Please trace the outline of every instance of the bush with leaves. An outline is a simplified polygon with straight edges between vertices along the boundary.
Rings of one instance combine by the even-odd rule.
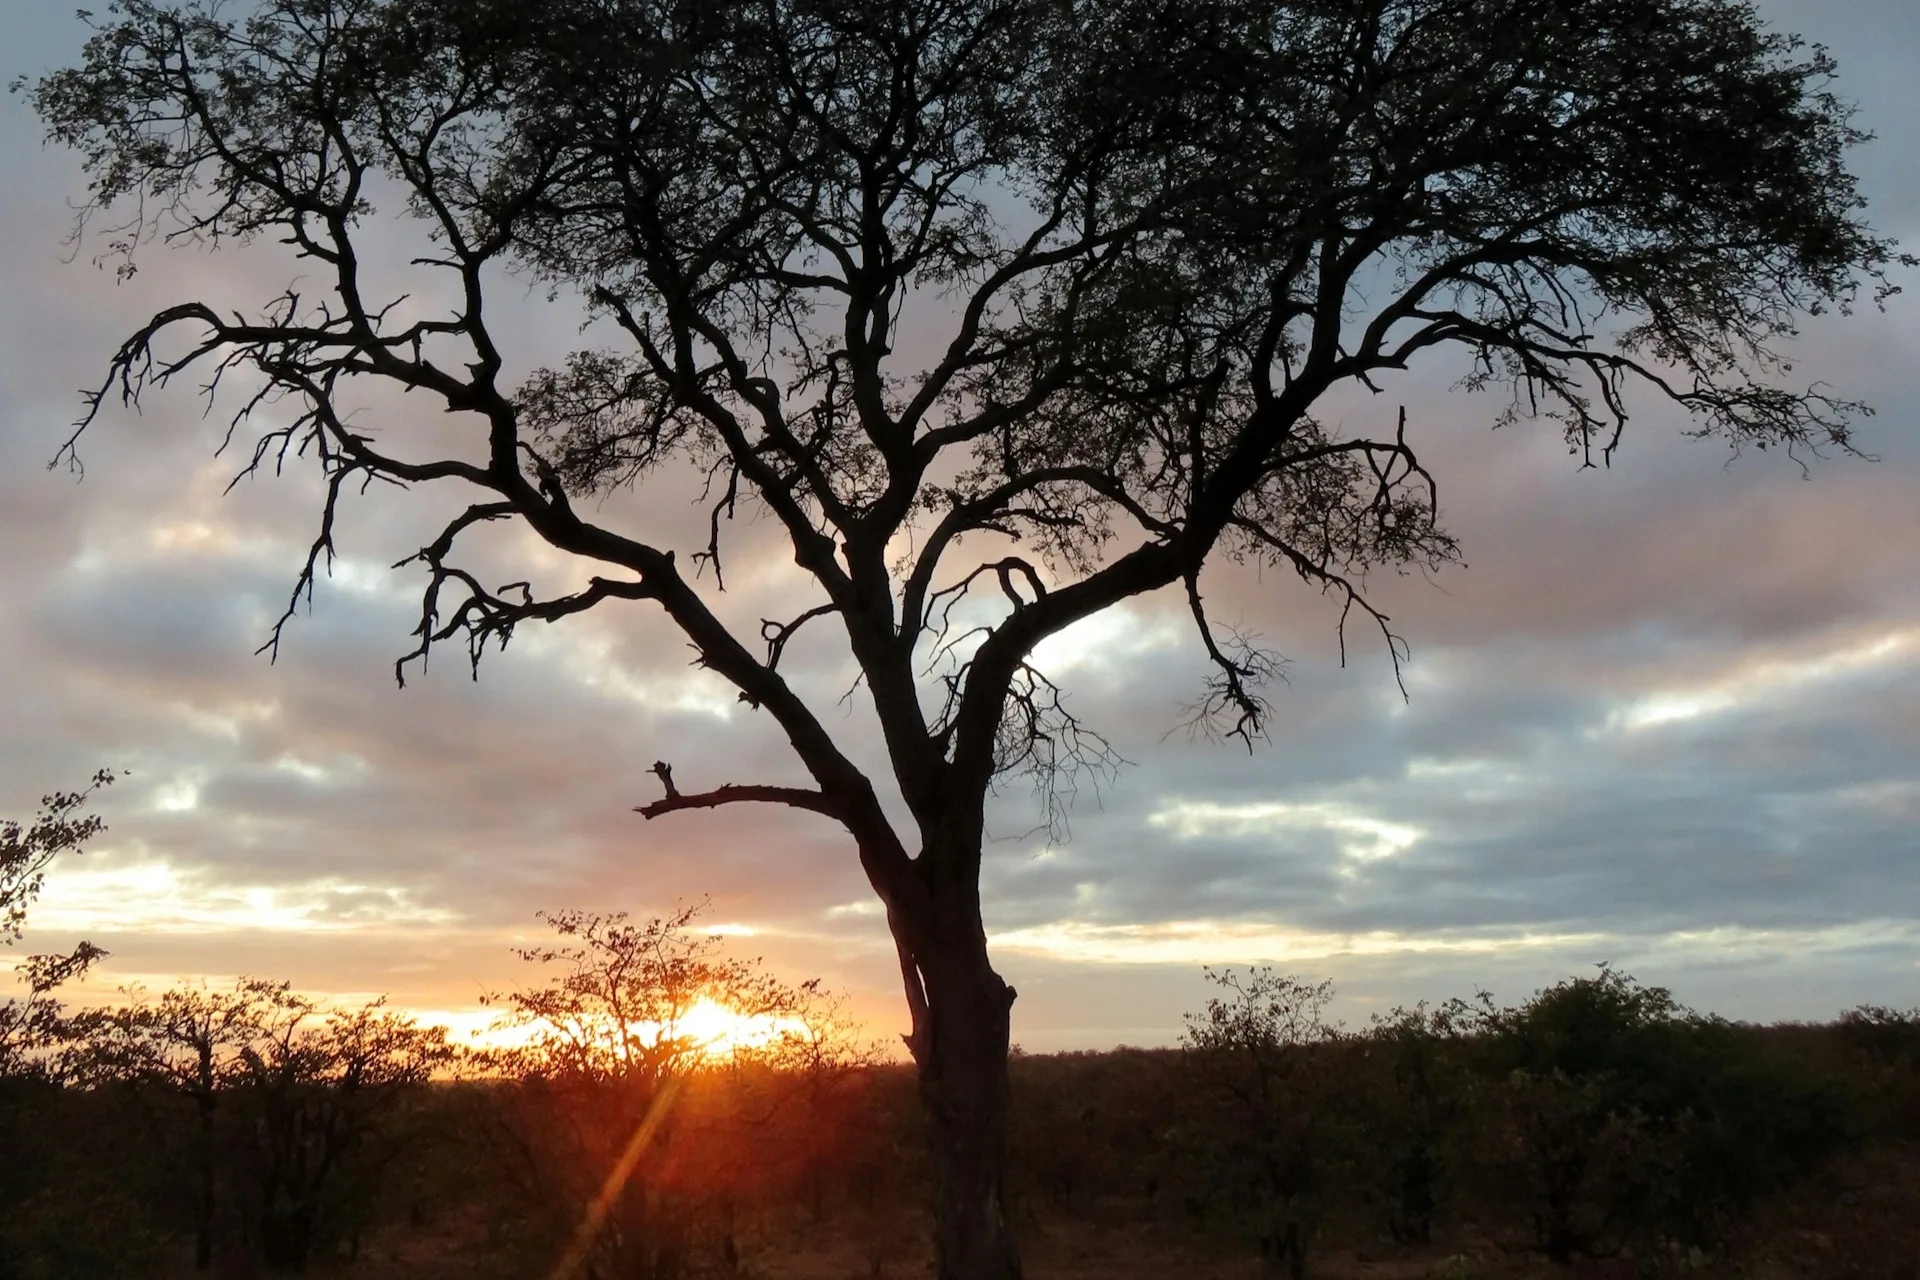
[[[1848,1009],[1838,1020],[1837,1026],[1844,1041],[1868,1059],[1885,1066],[1909,1070],[1920,1070],[1920,1007],[1904,1010],[1870,1004]]]
[[[1204,1208],[1205,1187],[1194,1182],[1200,1123],[1186,1095],[1191,1082],[1186,1056],[1177,1050],[1123,1046],[1109,1050],[1016,1055],[1013,1060],[1014,1105],[1011,1162],[1015,1187],[1037,1217],[1042,1210],[1078,1218],[1119,1216],[1134,1223],[1143,1204],[1156,1211],[1181,1208],[1181,1192],[1196,1192],[1194,1209]]]
[[[784,1026],[764,1054],[770,1066],[785,1077],[785,1092],[792,1096],[785,1110],[790,1122],[787,1146],[799,1163],[803,1191],[811,1217],[817,1223],[825,1218],[829,1183],[845,1183],[863,1144],[856,1140],[863,1120],[873,1068],[887,1059],[882,1046],[865,1035],[845,996],[825,988],[818,979],[809,979],[793,990],[792,1024]]]
[[[1208,969],[1205,976],[1220,990],[1201,1013],[1187,1016],[1183,1043],[1191,1053],[1192,1083],[1205,1139],[1204,1156],[1214,1201],[1255,1235],[1263,1261],[1297,1279],[1305,1274],[1309,1246],[1323,1211],[1323,1192],[1339,1129],[1337,1094],[1340,1077],[1334,1051],[1345,1037],[1324,1015],[1333,991],[1329,982],[1314,984],[1260,966],[1248,970]]]
[[[197,1268],[211,1268],[223,1221],[269,1271],[301,1272],[320,1246],[356,1232],[393,1154],[417,1138],[398,1116],[402,1096],[425,1085],[456,1053],[440,1027],[424,1027],[378,1000],[358,1008],[326,1008],[282,982],[243,978],[224,991],[184,983],[153,998],[135,987],[126,1004],[87,1015],[85,1077],[98,1086],[118,1085],[145,1103],[149,1130],[179,1173],[167,1198],[192,1224]],[[230,1207],[218,1192],[223,1183],[233,1188]]]
[[[1484,992],[1477,1006],[1458,1005],[1455,1013],[1475,1027],[1477,1064],[1489,1082],[1482,1171],[1494,1192],[1527,1216],[1529,1243],[1555,1261],[1612,1254],[1634,1244],[1639,1250],[1718,1246],[1735,1216],[1762,1193],[1791,1183],[1816,1166],[1844,1132],[1843,1099],[1831,1085],[1809,1078],[1747,1028],[1687,1011],[1665,988],[1649,987],[1604,966],[1596,976],[1565,979],[1518,1008],[1498,1008]]]
[[[524,1038],[521,1047],[493,1052],[488,1068],[501,1077],[498,1139],[507,1167],[536,1213],[528,1224],[538,1248],[569,1241],[571,1265],[590,1266],[633,1280],[669,1280],[685,1271],[703,1211],[721,1211],[723,1198],[671,1176],[677,1132],[692,1114],[682,1112],[688,1081],[708,1064],[710,1045],[688,1017],[706,1001],[745,1017],[791,1015],[796,994],[764,973],[758,962],[724,956],[720,939],[694,924],[707,906],[703,901],[637,923],[626,914],[567,911],[541,915],[560,941],[518,950],[520,958],[549,972],[538,984],[487,997],[502,1012],[495,1030]]]
[[[206,1271],[213,1263],[221,1201],[219,1187],[224,1159],[221,1119],[238,1083],[241,1051],[266,1033],[277,1017],[301,1004],[288,984],[242,978],[226,991],[183,982],[153,998],[139,986],[124,990],[128,1003],[86,1015],[84,1077],[95,1084],[116,1083],[135,1091],[148,1110],[148,1123],[167,1162],[178,1170],[167,1196],[192,1225],[196,1268]]]
[[[1014,1104],[1010,1132],[1010,1163],[1018,1196],[1067,1214],[1085,1209],[1090,1197],[1125,1158],[1116,1148],[1122,1138],[1096,1055],[1065,1054],[1034,1057],[1023,1053],[1012,1058]]]
[[[144,1280],[178,1274],[168,1268],[173,1243],[167,1222],[154,1212],[155,1190],[166,1174],[139,1110],[123,1096],[74,1088],[43,1077],[0,1081],[0,1109],[5,1111],[5,1131],[0,1133],[0,1280]]]
[[[1458,1161],[1457,1151],[1472,1094],[1461,1057],[1461,1025],[1454,1005],[1429,1010],[1425,1003],[1375,1016],[1348,1064],[1366,1107],[1365,1135],[1354,1151],[1365,1198],[1382,1206],[1391,1238],[1402,1244],[1426,1244]]]
[[[268,1270],[303,1272],[319,1245],[343,1237],[355,1242],[377,1194],[385,1167],[416,1135],[408,1131],[402,1109],[403,1098],[422,1087],[455,1057],[443,1027],[426,1027],[377,1000],[360,1008],[324,1010],[307,1000],[282,1004],[266,1033],[241,1049],[238,1062],[237,1112],[244,1124],[240,1154],[241,1188]]]
[[[1902,1010],[1882,1005],[1867,1004],[1848,1009],[1834,1026],[1849,1058],[1848,1076],[1855,1081],[1869,1112],[1867,1120],[1882,1135],[1906,1141],[1920,1140],[1920,1007]]]

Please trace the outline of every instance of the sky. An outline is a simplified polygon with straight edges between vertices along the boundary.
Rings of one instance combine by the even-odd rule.
[[[1681,438],[1675,416],[1643,400],[1611,469],[1582,471],[1550,426],[1489,428],[1498,406],[1419,369],[1374,398],[1337,401],[1328,416],[1359,429],[1404,402],[1466,562],[1434,575],[1376,579],[1373,592],[1411,646],[1402,698],[1385,651],[1355,632],[1342,666],[1333,605],[1292,579],[1225,570],[1208,577],[1209,601],[1289,656],[1270,743],[1251,753],[1177,730],[1205,672],[1177,601],[1147,597],[1049,642],[1046,666],[1129,763],[1075,803],[1066,840],[1035,834],[1033,800],[1014,787],[994,801],[983,891],[997,965],[1018,990],[1013,1036],[1032,1051],[1170,1042],[1207,995],[1201,965],[1265,963],[1335,983],[1342,1018],[1485,989],[1508,1001],[1605,961],[1700,1008],[1746,1019],[1821,1018],[1860,1002],[1920,1005],[1920,290],[1888,307],[1812,324],[1794,352],[1798,369],[1878,408],[1858,437],[1873,458],[1796,462]],[[109,766],[127,774],[97,804],[112,830],[49,879],[25,947],[51,951],[86,936],[112,952],[81,998],[106,999],[117,985],[259,974],[338,998],[387,993],[397,1005],[477,1026],[480,995],[521,978],[509,948],[540,931],[535,911],[568,907],[655,914],[702,895],[735,952],[848,992],[877,1035],[905,1024],[890,942],[845,837],[806,814],[742,807],[646,822],[630,810],[659,794],[648,766],[667,757],[684,787],[795,777],[771,728],[689,664],[686,645],[638,603],[521,635],[473,681],[452,651],[398,690],[391,670],[418,618],[420,578],[388,567],[427,540],[442,497],[370,498],[351,509],[340,560],[272,664],[257,654],[313,532],[317,488],[303,472],[224,489],[236,463],[213,457],[221,426],[186,392],[106,417],[87,440],[85,479],[46,467],[112,348],[153,309],[195,294],[241,306],[277,292],[287,271],[267,253],[149,253],[126,283],[65,244],[83,178],[15,96],[0,102],[0,663],[0,816],[29,817],[39,795]],[[1907,0],[1772,0],[1762,11],[1836,52],[1842,91],[1881,140],[1855,153],[1877,230],[1920,245],[1920,183],[1911,160],[1920,11]],[[83,34],[65,2],[1,0],[0,80],[40,74],[75,56]],[[839,654],[815,641],[792,652],[796,679],[862,759],[875,759],[873,730]],[[723,607],[746,619],[771,614],[795,589],[773,529],[740,530]],[[506,322],[523,359],[556,359],[574,335],[530,294]],[[558,572],[550,553],[508,537],[498,561]],[[685,555],[705,541],[692,507],[677,527]]]

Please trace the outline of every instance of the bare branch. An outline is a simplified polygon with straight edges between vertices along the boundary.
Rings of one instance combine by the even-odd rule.
[[[1190,706],[1188,727],[1191,732],[1239,739],[1250,753],[1258,739],[1264,739],[1272,705],[1263,693],[1264,686],[1284,676],[1285,658],[1235,631],[1229,631],[1223,643],[1206,613],[1198,585],[1198,574],[1190,575],[1185,584],[1190,611],[1210,663],[1216,668],[1203,697]]]
[[[790,622],[781,623],[768,619],[762,619],[761,626],[762,637],[768,647],[765,663],[769,670],[777,670],[786,646],[797,632],[809,621],[838,612],[838,606],[825,604],[808,609]]]
[[[681,793],[673,783],[671,766],[657,761],[651,771],[661,778],[666,795],[661,799],[633,809],[649,820],[671,813],[697,809],[710,809],[736,803],[771,803],[807,810],[838,819],[846,818],[846,807],[821,791],[781,786],[728,784],[704,793]]]

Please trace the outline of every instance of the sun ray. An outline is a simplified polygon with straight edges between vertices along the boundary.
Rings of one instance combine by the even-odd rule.
[[[662,1084],[647,1112],[591,1203],[569,1248],[549,1275],[549,1280],[572,1280],[590,1253],[614,1201],[628,1180],[672,1106],[681,1084],[680,1077],[671,1077]]]

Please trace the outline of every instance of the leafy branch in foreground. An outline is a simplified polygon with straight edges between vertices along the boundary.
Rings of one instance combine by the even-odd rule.
[[[39,813],[31,823],[0,819],[0,944],[11,946],[21,939],[27,911],[42,889],[47,871],[57,857],[82,855],[85,844],[107,829],[101,817],[83,812],[87,804],[117,777],[111,770],[98,770],[86,788],[76,792],[54,792],[42,797]],[[27,987],[26,996],[0,1002],[0,1079],[36,1072],[60,1072],[59,1049],[69,1036],[63,1006],[54,993],[65,984],[78,979],[108,952],[83,940],[69,954],[32,954],[17,968],[15,976]]]
[[[81,812],[100,791],[114,782],[115,774],[108,769],[97,772],[87,787],[77,792],[54,792],[42,797],[39,815],[29,824],[10,819],[0,820],[0,942],[11,943],[19,941],[28,909],[43,887],[46,870],[58,856],[83,854],[85,844],[107,828],[100,816]]]

